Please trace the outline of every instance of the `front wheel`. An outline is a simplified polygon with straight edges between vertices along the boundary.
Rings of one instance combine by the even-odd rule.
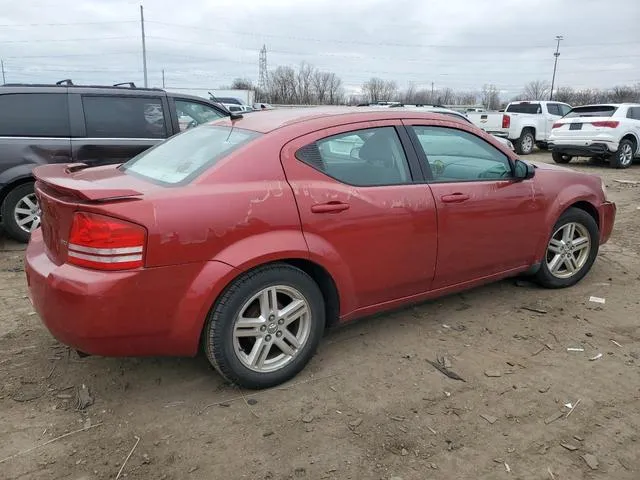
[[[521,155],[527,155],[533,152],[535,141],[534,133],[530,130],[526,130],[521,133],[521,137],[514,141],[514,145],[517,153]]]
[[[31,232],[40,226],[40,211],[34,189],[34,184],[31,182],[19,185],[11,190],[5,198],[1,209],[3,226],[8,236],[20,242],[25,243],[29,241]]]
[[[541,267],[536,275],[537,282],[542,286],[548,288],[562,288],[572,286],[583,278],[591,268],[597,255],[599,247],[599,230],[596,222],[593,217],[583,210],[575,208],[570,208],[562,214],[554,226],[552,234],[548,242],[545,254]]]
[[[635,145],[631,140],[627,139],[623,139],[619,144],[619,148],[610,158],[610,166],[614,168],[620,169],[624,169],[630,167],[632,163],[635,151]]]
[[[563,154],[559,152],[552,152],[552,157],[555,163],[561,164],[565,164],[569,163],[572,159],[572,156]]]
[[[289,380],[304,368],[313,355],[323,334],[325,322],[325,309],[323,297],[315,281],[303,271],[285,264],[273,264],[256,269],[241,276],[231,284],[216,303],[209,315],[203,334],[204,350],[210,362],[224,378],[242,387],[253,389],[268,388]]]

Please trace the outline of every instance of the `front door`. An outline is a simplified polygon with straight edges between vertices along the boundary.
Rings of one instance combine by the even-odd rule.
[[[512,179],[512,168],[508,156],[467,128],[450,122],[442,122],[437,126],[413,124],[408,129],[420,151],[421,160],[430,178],[430,187],[437,207],[438,217],[438,253],[436,273],[433,285],[434,289],[448,287],[521,268],[535,262],[535,248],[544,232],[536,229],[536,225],[543,225],[543,203],[536,201],[533,180],[519,181]]]
[[[321,252],[322,256],[344,267],[346,279],[354,294],[340,300],[342,315],[367,307],[425,292],[429,289],[435,270],[437,233],[435,204],[427,186],[416,181],[418,166],[414,151],[405,152],[397,128],[402,128],[399,121],[384,121],[349,125],[327,129],[304,136],[289,143],[282,151],[282,163],[295,196],[305,237],[311,252]]]

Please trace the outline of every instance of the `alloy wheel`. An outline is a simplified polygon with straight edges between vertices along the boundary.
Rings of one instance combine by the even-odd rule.
[[[551,274],[557,278],[565,279],[571,277],[580,271],[584,266],[587,263],[591,249],[591,238],[589,232],[585,226],[579,223],[573,222],[565,224],[555,231],[552,236],[547,248],[546,259],[547,268]]]
[[[311,329],[311,311],[308,303],[302,294],[293,287],[278,285],[263,289],[247,301],[242,307],[234,322],[233,331],[234,350],[237,357],[245,367],[260,373],[274,372],[289,364],[300,350],[302,350],[309,338]]]
[[[35,193],[32,193],[25,196],[18,201],[14,210],[14,218],[18,226],[25,232],[30,233],[39,227],[41,222],[41,213]]]
[[[631,144],[627,143],[623,143],[620,147],[619,160],[621,165],[626,166],[630,165],[633,159],[633,149]]]

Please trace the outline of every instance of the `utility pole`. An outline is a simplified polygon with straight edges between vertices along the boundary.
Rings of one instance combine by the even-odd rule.
[[[0,62],[2,73],[2,78],[3,84],[6,84],[5,72],[3,60],[0,60]]]
[[[550,96],[550,100],[553,100],[553,96],[555,80],[557,65],[559,55],[560,57],[559,47],[560,41],[563,40],[563,36],[559,35],[558,34],[555,38],[557,42],[557,46],[556,51],[554,54],[555,59],[554,62],[554,67],[552,79]]]
[[[162,87],[164,90],[165,86],[165,71],[166,70],[162,69]]]
[[[142,47],[143,61],[144,83],[144,87],[147,88],[148,86],[147,65],[146,52],[146,41],[145,37],[144,18],[143,6],[140,4],[140,15],[141,25]]]
[[[434,104],[434,83],[432,80],[431,85],[431,99],[430,103],[433,104]]]

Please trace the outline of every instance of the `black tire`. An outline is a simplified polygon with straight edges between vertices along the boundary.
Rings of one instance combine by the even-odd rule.
[[[535,145],[535,137],[534,132],[530,129],[524,129],[522,132],[520,137],[513,142],[516,152],[520,155],[527,155],[532,153]]]
[[[27,243],[30,237],[30,233],[21,228],[18,224],[15,217],[15,210],[19,202],[25,197],[34,193],[34,183],[30,182],[19,185],[11,190],[5,198],[2,204],[1,211],[3,226],[6,233],[10,238],[22,243]]]
[[[251,271],[237,278],[224,292],[216,302],[209,314],[203,333],[203,345],[206,356],[215,369],[227,380],[241,387],[252,389],[260,389],[272,387],[291,379],[303,369],[315,352],[323,334],[325,325],[325,307],[322,293],[314,280],[300,269],[284,264],[271,264]],[[262,290],[274,285],[282,285],[294,288],[303,296],[309,307],[311,320],[310,330],[306,341],[296,353],[291,361],[279,369],[271,372],[257,372],[244,365],[235,352],[233,333],[236,318],[245,303]]]
[[[619,144],[619,148],[609,159],[610,166],[617,169],[624,169],[628,168],[632,165],[635,152],[636,146],[632,140],[628,139],[623,139]],[[629,160],[628,154],[629,150],[631,152],[631,156]]]
[[[563,154],[559,152],[552,152],[552,157],[555,163],[561,164],[565,164],[569,163],[572,159],[573,157],[569,155]]]
[[[571,286],[580,281],[590,270],[597,256],[599,248],[599,229],[597,223],[590,214],[583,210],[576,208],[569,208],[560,217],[554,226],[551,236],[561,228],[562,226],[573,222],[581,225],[588,231],[590,238],[590,247],[587,259],[580,269],[571,276],[567,278],[559,278],[551,273],[547,264],[548,258],[547,250],[545,250],[545,255],[542,260],[540,268],[534,277],[538,284],[546,288],[563,288]],[[547,244],[551,241],[551,237],[549,237]]]

